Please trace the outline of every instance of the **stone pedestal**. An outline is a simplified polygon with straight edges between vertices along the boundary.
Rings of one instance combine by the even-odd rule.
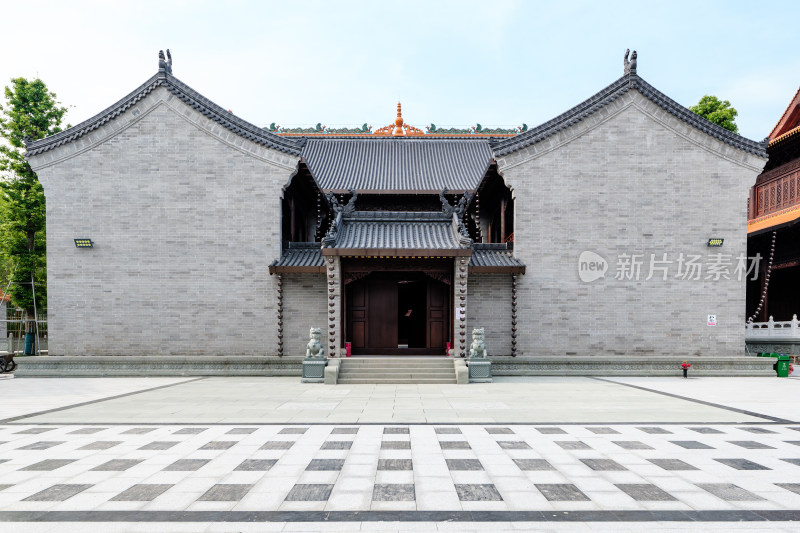
[[[488,383],[492,382],[491,363],[488,359],[473,359],[468,362],[469,376],[469,382],[474,383]]]
[[[330,359],[328,366],[324,370],[324,384],[337,384],[340,365],[340,359]]]
[[[317,359],[307,359],[302,362],[302,377],[301,381],[305,383],[324,383],[324,373],[327,362],[325,359],[315,360]]]
[[[465,361],[461,358],[454,360],[455,371],[457,384],[469,384],[469,377],[468,368]]]

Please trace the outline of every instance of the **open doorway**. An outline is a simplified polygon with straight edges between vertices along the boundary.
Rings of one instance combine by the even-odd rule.
[[[426,348],[425,328],[427,305],[427,280],[398,280],[398,348]]]
[[[374,272],[347,285],[346,292],[346,341],[351,343],[353,355],[445,355],[446,344],[450,339],[450,287],[447,283],[430,277],[421,272]]]

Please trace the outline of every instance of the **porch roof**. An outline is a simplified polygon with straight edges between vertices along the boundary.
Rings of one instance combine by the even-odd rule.
[[[470,273],[497,273],[524,274],[527,266],[518,259],[514,257],[512,249],[506,244],[495,244],[475,243],[473,246],[473,254],[468,265]]]
[[[269,270],[270,274],[280,273],[324,273],[324,262],[321,254],[320,243],[316,242],[290,242],[288,246],[279,259],[273,261],[269,266]]]
[[[327,255],[401,257],[418,256],[464,256],[471,255],[468,265],[470,273],[495,273],[524,274],[527,266],[513,255],[513,249],[507,244],[496,244],[474,243],[470,248],[461,246],[448,227],[449,223],[443,215],[424,213],[400,213],[402,221],[392,220],[385,214],[381,216],[373,213],[372,216],[360,216],[358,220],[346,219],[352,229],[336,243],[347,244],[352,246],[323,249],[318,242],[290,242],[281,256],[269,265],[269,273],[324,273],[324,249]],[[388,246],[378,247],[381,240]],[[406,247],[390,246],[403,243]]]
[[[323,255],[403,257],[423,256],[428,257],[471,256],[471,240],[459,233],[458,224],[453,216],[435,212],[354,212],[343,217],[336,228],[334,240],[321,250]]]

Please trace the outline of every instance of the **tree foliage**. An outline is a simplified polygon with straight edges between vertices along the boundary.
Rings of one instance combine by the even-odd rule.
[[[36,300],[39,307],[45,306],[46,290],[45,202],[44,192],[35,172],[31,168],[23,153],[26,139],[36,140],[59,132],[62,119],[67,110],[56,101],[56,97],[39,78],[29,82],[24,78],[11,79],[11,85],[5,87],[5,104],[0,106],[0,135],[5,139],[5,143],[0,143],[0,170],[3,174],[0,184],[0,254],[7,270],[13,272],[9,292],[13,304],[29,312],[33,310],[32,274],[36,281]],[[3,289],[10,279],[2,281]]]
[[[738,134],[738,127],[735,123],[735,119],[738,114],[737,110],[731,106],[730,102],[726,100],[721,102],[716,96],[704,95],[697,105],[690,108],[691,111],[722,127]]]

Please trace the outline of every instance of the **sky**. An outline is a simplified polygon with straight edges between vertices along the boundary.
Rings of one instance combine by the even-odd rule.
[[[74,125],[100,112],[139,86],[157,71],[159,49],[171,49],[174,75],[208,98],[255,125],[310,126],[319,123],[332,127],[371,125],[375,129],[392,123],[400,100],[406,122],[421,128],[433,123],[440,127],[537,125],[559,115],[621,77],[625,49],[638,51],[638,75],[687,108],[707,93],[729,101],[738,111],[740,134],[758,141],[767,136],[800,86],[800,56],[795,35],[800,6],[798,1],[660,1],[656,2],[483,0],[259,1],[145,1],[31,1],[6,3],[0,13],[0,82],[4,86],[15,77],[41,78],[69,110],[66,121]]]

